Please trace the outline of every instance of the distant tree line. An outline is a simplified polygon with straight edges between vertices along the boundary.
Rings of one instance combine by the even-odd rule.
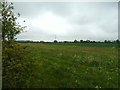
[[[85,40],[81,40],[77,41],[79,40],[69,41],[60,41],[54,40],[53,42],[39,41],[25,40],[20,40],[15,42],[26,43],[119,43],[120,41],[120,40],[115,40],[113,41],[109,40],[99,41]]]

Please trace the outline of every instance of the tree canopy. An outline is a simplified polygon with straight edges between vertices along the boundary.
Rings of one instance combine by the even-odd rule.
[[[14,8],[13,3],[9,3],[9,4],[6,2],[0,2],[0,3],[2,7],[0,10],[1,12],[1,16],[0,20],[2,21],[2,40],[5,41],[12,41],[16,39],[15,36],[20,33],[22,32],[25,27],[26,26],[23,27],[18,23],[16,21],[19,16],[20,18],[20,14],[18,12],[15,16],[13,9],[14,11]]]

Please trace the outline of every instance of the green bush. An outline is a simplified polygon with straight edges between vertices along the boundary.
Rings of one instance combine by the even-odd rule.
[[[14,88],[29,87],[27,84],[27,81],[28,83],[30,76],[32,75],[31,71],[32,73],[33,63],[31,58],[30,60],[28,56],[27,58],[28,51],[27,51],[25,46],[20,46],[19,44],[7,42],[8,43],[4,42],[3,43],[2,57],[3,65],[2,63],[3,67],[2,65],[3,73],[2,72],[3,76],[3,88]]]

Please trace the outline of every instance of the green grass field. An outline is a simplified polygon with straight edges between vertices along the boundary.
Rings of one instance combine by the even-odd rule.
[[[118,86],[118,48],[116,48],[117,44],[93,43],[86,43],[81,44],[77,43],[51,43],[20,43],[21,45],[26,46],[27,46],[27,49],[29,52],[27,57],[31,58],[34,63],[33,71],[31,71],[32,76],[29,79],[27,83],[28,87],[37,88],[117,88]]]

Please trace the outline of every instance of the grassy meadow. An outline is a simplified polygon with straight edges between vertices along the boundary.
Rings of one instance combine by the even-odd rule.
[[[18,43],[23,46],[27,46],[26,51],[27,49],[28,53],[26,57],[28,57],[33,60],[32,61],[34,64],[33,70],[31,71],[31,75],[27,81],[27,82],[26,86],[32,88],[117,88],[118,86],[118,48],[116,48],[117,44],[103,43],[77,43]]]

